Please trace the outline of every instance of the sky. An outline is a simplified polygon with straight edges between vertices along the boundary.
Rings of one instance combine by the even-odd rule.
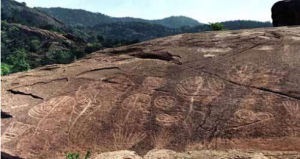
[[[179,16],[179,15],[191,17],[203,23],[218,22],[230,20],[248,20],[271,21],[271,7],[277,0],[17,0],[17,1],[26,3],[30,7],[58,7],[89,10],[89,11],[102,13],[114,17],[133,17],[147,19],[160,19],[171,16]]]

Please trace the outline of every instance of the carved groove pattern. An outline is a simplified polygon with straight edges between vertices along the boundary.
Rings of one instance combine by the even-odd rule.
[[[161,97],[157,97],[154,101],[154,105],[158,108],[164,110],[168,110],[176,105],[176,98],[175,98],[171,96],[159,96]]]
[[[49,113],[50,112],[54,110],[54,109],[62,103],[63,103],[68,99],[66,98],[70,98],[71,97],[64,98],[66,97],[60,97],[58,98],[54,98],[48,101],[42,103],[36,106],[29,110],[28,114],[29,116],[37,119],[41,119],[48,115]]]
[[[2,143],[6,143],[11,141],[17,138],[23,134],[28,130],[34,126],[26,124],[19,122],[12,122],[5,132],[4,133],[1,138],[2,142]]]

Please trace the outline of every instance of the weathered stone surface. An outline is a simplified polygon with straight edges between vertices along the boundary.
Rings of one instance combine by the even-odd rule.
[[[275,3],[272,8],[272,14],[273,24],[275,27],[280,26],[285,26],[300,25],[300,1],[298,0],[284,0]]]
[[[113,152],[103,153],[99,155],[96,155],[96,159],[151,159],[296,159],[300,158],[300,154],[296,152],[277,152],[271,151],[273,152],[263,151],[250,151],[230,150],[224,151],[208,150],[192,151],[181,153],[176,152],[171,150],[163,149],[155,149],[150,151],[143,157],[138,156],[135,152],[131,151],[117,151]]]
[[[121,151],[109,152],[103,153],[95,157],[95,159],[141,159],[143,158],[138,155],[133,151],[123,151],[125,150]]]
[[[171,150],[163,149],[156,149],[149,151],[144,157],[144,159],[192,159],[192,158],[191,154],[179,153],[176,152]]]
[[[2,120],[2,151],[12,155],[27,158],[63,158],[67,152],[78,152],[83,153],[89,150],[94,154],[118,150],[133,150],[142,156],[154,148],[162,149],[166,148],[176,151],[181,151],[209,149],[228,149],[282,151],[300,151],[300,28],[284,28],[277,28],[216,32],[180,35],[158,39],[124,47],[96,52],[88,57],[67,65],[51,65],[26,72],[9,75],[2,78],[2,110],[13,117]]]

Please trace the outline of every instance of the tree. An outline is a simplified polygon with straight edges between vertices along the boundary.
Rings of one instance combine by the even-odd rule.
[[[13,52],[13,54],[8,56],[5,61],[10,65],[11,65],[11,69],[12,71],[11,70],[12,73],[16,72],[25,71],[30,69],[30,65],[29,65],[27,57],[27,53],[26,53],[25,49],[20,49]]]
[[[210,28],[214,31],[218,31],[225,30],[225,27],[220,23],[210,23]]]

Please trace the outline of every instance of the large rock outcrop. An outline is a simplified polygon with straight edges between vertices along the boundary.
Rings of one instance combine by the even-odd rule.
[[[87,57],[67,65],[51,65],[26,72],[9,75],[2,78],[2,110],[13,117],[2,119],[1,145],[3,152],[24,158],[63,158],[67,152],[78,152],[83,154],[88,150],[95,154],[117,150],[133,150],[142,155],[153,149],[169,149],[177,151],[187,151],[207,149],[246,149],[277,151],[294,151],[299,154],[300,147],[300,28],[285,28],[277,28],[185,34],[162,38],[129,46],[95,52]]]
[[[230,150],[224,151],[206,150],[194,151],[190,151],[183,153],[179,153],[174,151],[163,149],[157,150],[159,149],[155,149],[150,151],[143,157],[138,156],[135,152],[131,151],[122,151],[108,152],[97,155],[95,159],[295,159],[300,158],[300,154],[296,152],[277,152],[271,151],[273,152],[263,151],[244,151]]]
[[[272,8],[272,12],[273,26],[277,27],[280,26],[285,26],[300,25],[300,1],[298,0],[284,0],[275,3]]]

